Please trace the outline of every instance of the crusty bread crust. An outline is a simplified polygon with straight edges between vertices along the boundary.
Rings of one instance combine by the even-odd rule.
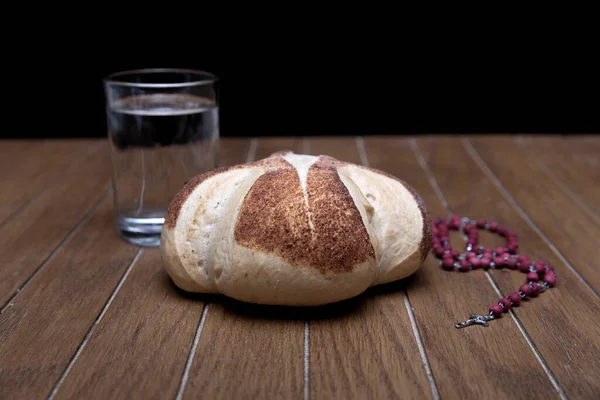
[[[265,304],[294,305],[314,305],[330,303],[352,297],[372,286],[404,278],[418,270],[431,248],[431,221],[423,200],[412,187],[400,179],[383,171],[337,160],[331,157],[298,155],[283,150],[259,161],[208,171],[187,182],[168,207],[161,244],[166,269],[176,285],[186,291],[206,293],[220,293],[244,301]]]
[[[421,213],[423,220],[423,236],[419,246],[421,257],[421,261],[424,261],[432,248],[432,224],[431,217],[422,198],[413,187],[403,180],[391,174],[384,171],[373,168],[362,166],[358,167],[369,170],[395,180],[399,182],[412,194]]]
[[[196,176],[189,181],[185,183],[181,190],[177,193],[167,208],[165,219],[165,223],[169,228],[174,228],[177,222],[181,208],[183,204],[194,190],[198,186],[208,179],[216,175],[235,169],[254,167],[258,166],[270,169],[280,167],[286,161],[280,156],[289,153],[289,151],[283,151],[274,154],[267,158],[253,162],[244,164],[240,164],[228,167],[216,168],[203,173]]]
[[[226,168],[217,168],[196,176],[184,184],[183,188],[177,193],[169,205],[166,214],[164,223],[170,228],[174,228],[177,222],[181,208],[184,203],[197,186],[198,186],[203,182],[211,177],[227,171],[231,168],[224,167]]]
[[[256,181],[246,196],[237,221],[235,232],[235,241],[240,245],[263,252],[275,253],[292,265],[300,267],[307,266],[314,268],[323,273],[350,272],[357,265],[375,257],[374,250],[360,214],[346,187],[341,180],[334,165],[320,159],[308,169],[306,193],[307,201],[296,169],[284,159],[282,167],[264,174]]]

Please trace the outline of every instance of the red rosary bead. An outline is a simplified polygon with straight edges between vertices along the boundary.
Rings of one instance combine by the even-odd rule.
[[[523,293],[527,296],[531,296],[533,292],[533,288],[528,284],[523,284],[519,289],[519,291]]]
[[[503,310],[503,307],[498,304],[493,304],[495,305],[490,306],[489,310],[494,316],[498,316],[502,314]]]
[[[460,226],[460,217],[456,216],[453,216],[450,222],[450,228],[454,229],[458,229]]]
[[[513,270],[517,268],[517,261],[516,259],[511,257],[511,258],[508,259],[506,263],[508,268]]]
[[[442,267],[447,270],[451,270],[453,269],[454,261],[452,258],[444,258],[442,262]]]
[[[549,270],[544,276],[544,280],[550,287],[554,287],[556,284],[556,277],[553,273],[549,273]]]
[[[511,301],[514,307],[520,303],[521,299],[521,298],[520,294],[516,292],[511,292],[508,297]]]
[[[536,263],[535,268],[537,273],[541,276],[545,273],[546,269],[546,267],[545,263],[539,263],[541,264]]]
[[[530,282],[535,282],[540,279],[539,278],[538,274],[535,272],[529,272],[526,277],[527,281]]]
[[[531,295],[532,297],[536,297],[541,291],[541,287],[537,283],[533,282],[535,283],[531,283],[530,285],[532,289],[532,293]]]
[[[527,260],[520,262],[519,266],[519,270],[522,272],[529,272],[531,265],[531,261]]]
[[[487,257],[482,257],[480,260],[480,266],[486,269],[489,268],[491,261],[491,259]]]
[[[460,261],[460,264],[459,271],[464,272],[470,271],[469,270],[470,266],[468,261],[464,259]]]
[[[503,311],[507,313],[511,306],[511,303],[509,299],[507,298],[501,298],[498,303],[500,305],[503,307]]]

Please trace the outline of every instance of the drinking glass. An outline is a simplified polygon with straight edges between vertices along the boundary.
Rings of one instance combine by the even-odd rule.
[[[113,199],[117,230],[123,239],[137,245],[155,247],[160,245],[160,236],[168,204],[186,181],[199,174],[216,167],[218,163],[219,125],[217,90],[217,78],[209,72],[184,69],[145,69],[119,72],[104,78],[108,139],[111,151]]]

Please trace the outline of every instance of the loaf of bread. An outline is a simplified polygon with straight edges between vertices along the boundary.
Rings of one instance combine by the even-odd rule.
[[[246,302],[275,305],[308,306],[335,302],[355,296],[372,286],[401,279],[415,272],[422,264],[431,248],[431,222],[423,202],[416,192],[403,181],[384,172],[322,156],[301,155],[290,152],[279,152],[259,161],[213,170],[197,176],[186,184],[173,199],[167,211],[161,239],[161,250],[166,270],[175,284],[184,291],[221,294]]]

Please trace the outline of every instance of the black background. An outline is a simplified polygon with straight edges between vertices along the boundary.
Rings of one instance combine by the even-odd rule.
[[[528,35],[515,34],[505,25],[490,33],[466,29],[458,36],[454,30],[430,32],[426,28],[401,30],[395,27],[379,33],[376,20],[369,28],[360,24],[342,28],[332,24],[326,33],[313,31],[309,22],[290,32],[258,24],[242,25],[199,24],[177,33],[177,24],[164,27],[132,19],[128,29],[122,30],[124,20],[110,21],[106,12],[94,24],[88,20],[69,21],[63,28],[59,22],[38,31],[29,42],[13,43],[14,54],[4,66],[10,71],[5,82],[15,90],[20,105],[35,100],[33,106],[18,107],[10,116],[18,128],[2,130],[2,137],[104,137],[106,132],[102,78],[113,72],[138,68],[159,67],[195,68],[212,72],[219,76],[221,136],[470,133],[600,133],[600,83],[595,29],[564,36],[565,30],[560,24]]]

